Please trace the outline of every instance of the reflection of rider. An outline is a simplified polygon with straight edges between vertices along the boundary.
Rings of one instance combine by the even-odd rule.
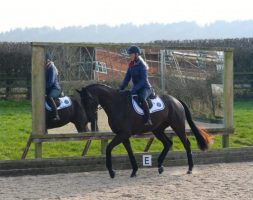
[[[54,113],[53,120],[55,121],[59,121],[60,119],[54,99],[60,96],[61,92],[61,88],[59,84],[58,77],[58,71],[56,67],[52,61],[52,56],[48,53],[46,53],[45,58],[45,66],[46,72],[45,70],[46,86],[46,99],[49,105],[52,109],[53,115]]]
[[[120,90],[124,90],[125,88],[128,84],[132,78],[133,86],[131,93],[133,95],[139,94],[138,95],[140,99],[144,114],[145,125],[152,125],[152,122],[150,118],[149,108],[148,106],[147,99],[151,94],[152,93],[151,86],[148,80],[147,73],[148,66],[147,65],[140,55],[140,51],[139,47],[135,46],[132,46],[128,48],[128,54],[130,55],[131,61],[129,64],[129,66],[123,82],[122,83],[120,87]]]

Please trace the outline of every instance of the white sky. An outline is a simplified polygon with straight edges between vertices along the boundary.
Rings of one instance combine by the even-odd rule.
[[[106,24],[112,26],[127,23],[131,23],[139,25],[155,22],[162,23],[171,23],[183,21],[194,21],[201,25],[209,24],[215,21],[220,20],[232,21],[239,20],[246,20],[253,19],[253,0],[208,0],[210,1],[202,0],[130,0],[58,0],[0,0],[0,32],[6,31],[17,28],[50,26],[58,29],[68,26],[85,26],[93,24]]]

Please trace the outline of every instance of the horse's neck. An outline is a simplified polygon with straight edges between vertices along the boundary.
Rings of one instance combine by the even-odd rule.
[[[115,95],[115,91],[102,89],[98,89],[96,92],[97,94],[98,100],[99,98],[99,103],[105,111],[107,115],[112,112],[115,107],[114,107],[116,100],[117,97]]]

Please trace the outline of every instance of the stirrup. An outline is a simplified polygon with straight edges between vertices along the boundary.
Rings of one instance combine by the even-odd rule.
[[[146,126],[150,126],[153,125],[151,119],[148,119],[145,123],[144,125]]]
[[[60,121],[60,119],[59,115],[55,115],[53,118],[53,121]]]

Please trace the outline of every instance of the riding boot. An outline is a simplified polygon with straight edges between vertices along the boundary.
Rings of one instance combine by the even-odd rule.
[[[149,108],[148,104],[146,100],[142,100],[141,102],[142,108],[144,112],[144,119],[145,123],[144,121],[145,126],[146,126],[150,125],[151,127],[152,123],[150,116],[149,109]]]
[[[56,104],[53,98],[48,96],[47,97],[47,101],[52,110],[53,116],[54,114],[53,119],[53,121],[59,121],[60,119],[56,105]]]

